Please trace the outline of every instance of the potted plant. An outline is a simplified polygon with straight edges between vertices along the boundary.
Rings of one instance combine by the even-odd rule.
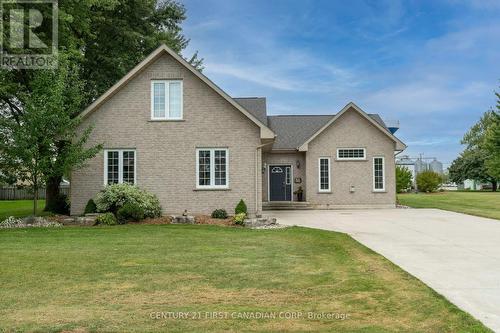
[[[295,191],[294,192],[294,193],[297,197],[297,201],[301,202],[302,200],[303,202],[303,191],[302,186],[299,186],[297,190]]]

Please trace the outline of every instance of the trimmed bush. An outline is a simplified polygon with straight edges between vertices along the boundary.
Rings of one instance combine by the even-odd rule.
[[[235,213],[236,215],[242,213],[247,214],[247,207],[243,199],[241,199],[237,205],[235,209]]]
[[[119,223],[122,224],[132,221],[140,221],[144,219],[144,211],[139,205],[132,203],[127,203],[117,211],[117,218]]]
[[[101,214],[97,216],[96,220],[96,224],[111,225],[115,225],[117,224],[117,220],[113,213],[108,212],[108,213]]]
[[[44,210],[47,211],[57,214],[64,215],[69,215],[70,209],[70,204],[69,204],[67,196],[64,194],[58,194],[55,199],[46,206]]]
[[[222,219],[226,219],[228,217],[227,212],[223,209],[217,209],[213,211],[211,215],[212,218]]]
[[[431,171],[425,171],[418,174],[416,179],[417,183],[417,187],[419,191],[424,192],[435,192],[439,187],[442,182],[442,179],[440,175],[435,172]]]
[[[135,204],[142,208],[144,212],[144,217],[154,218],[161,216],[161,206],[158,198],[154,195],[138,188],[137,186],[124,183],[122,184],[115,184],[106,186],[106,188],[97,194],[94,201],[95,201],[97,212],[108,212],[117,213],[117,211],[127,203]]]
[[[238,225],[243,225],[244,223],[245,217],[246,219],[246,214],[244,213],[239,213],[235,215],[234,219],[234,223]]]
[[[89,199],[85,207],[84,214],[90,214],[95,213],[97,212],[97,208],[95,203],[93,199]]]

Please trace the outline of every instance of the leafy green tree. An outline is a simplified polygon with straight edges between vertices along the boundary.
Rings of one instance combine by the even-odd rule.
[[[38,189],[45,183],[47,179],[55,174],[62,174],[83,165],[86,160],[94,156],[101,149],[100,145],[87,148],[85,146],[92,129],[87,127],[78,137],[76,133],[81,118],[72,116],[80,106],[82,85],[78,79],[78,68],[69,64],[62,58],[58,70],[41,70],[36,72],[32,79],[30,92],[20,95],[20,101],[23,106],[23,112],[16,117],[0,117],[0,165],[4,174],[26,183],[34,191],[33,214],[37,212]],[[71,142],[62,146],[60,142]]]
[[[416,181],[418,190],[424,192],[435,192],[439,187],[442,182],[442,178],[441,177],[438,173],[431,171],[423,171],[417,175]]]
[[[397,193],[401,193],[411,188],[412,182],[412,174],[410,170],[406,167],[397,165],[396,168],[396,189]]]
[[[450,180],[457,183],[461,183],[467,179],[471,179],[486,182],[492,182],[493,191],[496,191],[497,187],[497,183],[496,178],[490,176],[486,168],[486,157],[483,151],[477,148],[475,150],[469,149],[464,150],[452,163],[449,168],[449,174]]]
[[[74,111],[73,117],[110,87],[159,45],[164,43],[180,54],[186,47],[189,41],[182,33],[181,23],[186,19],[186,11],[183,5],[173,0],[67,0],[59,2],[59,51],[65,53],[70,63],[75,64],[80,68],[80,80],[86,93],[81,100],[80,108]],[[33,84],[37,70],[11,70],[0,70],[0,117],[15,121],[21,126],[21,120],[28,109],[24,104],[22,96],[30,95],[34,88]],[[68,147],[68,140],[57,143],[57,151],[62,154],[56,158],[53,166],[55,171],[47,180],[47,193],[46,208],[57,196],[62,175],[61,170],[65,169]],[[202,70],[202,60],[196,51],[188,61],[198,69]],[[51,35],[51,25],[43,25],[37,29],[37,35]],[[8,42],[3,51],[14,54],[16,49],[10,49]],[[4,31],[9,31],[8,18],[4,16]],[[18,4],[28,8],[30,4]],[[51,14],[47,11],[43,16]],[[6,16],[8,11],[3,11]]]
[[[492,121],[490,125],[486,131],[484,143],[484,150],[488,153],[488,157],[486,161],[486,167],[488,174],[496,179],[500,179],[500,94],[496,92],[497,99],[496,112],[493,111]]]
[[[484,113],[478,122],[474,124],[464,136],[461,143],[466,145],[464,152],[454,161],[450,167],[450,179],[456,182],[460,182],[466,179],[471,179],[491,182],[493,191],[497,191],[497,185],[500,178],[500,100],[498,92],[496,95],[499,99],[497,103],[497,111],[491,110]]]

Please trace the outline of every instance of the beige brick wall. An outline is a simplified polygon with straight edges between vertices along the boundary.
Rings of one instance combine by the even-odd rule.
[[[395,206],[395,167],[394,152],[395,146],[394,142],[352,108],[342,115],[338,120],[309,143],[306,159],[307,167],[306,171],[307,181],[307,201],[321,208],[331,208],[351,205],[358,206]],[[318,188],[318,157],[331,157],[331,193],[319,193]],[[385,156],[385,193],[379,193],[373,191],[373,156]],[[366,148],[367,161],[336,161],[336,149],[343,147],[361,147]],[[349,192],[352,184],[355,188],[355,193]]]
[[[155,194],[159,197],[165,213],[181,213],[185,208],[191,213],[209,213],[216,208],[224,208],[232,215],[235,206],[242,197],[245,201],[251,213],[255,212],[256,189],[259,208],[261,204],[261,173],[256,171],[256,162],[260,165],[260,158],[255,151],[260,142],[260,132],[258,127],[209,87],[169,55],[163,55],[127,84],[116,94],[85,120],[82,126],[95,125],[89,144],[103,143],[105,148],[135,148],[137,153],[137,186]],[[150,122],[150,83],[151,79],[183,79],[183,122]],[[195,150],[202,147],[227,147],[229,151],[229,190],[196,190],[196,161]],[[71,179],[71,214],[81,214],[87,201],[104,187],[104,168],[103,151],[90,161],[87,166],[73,173]]]
[[[293,178],[302,178],[302,183],[298,184],[294,183],[294,179],[292,179],[292,192],[296,191],[301,185],[304,192],[303,196],[303,200],[307,200],[306,185],[306,168],[305,153],[303,152],[289,153],[267,152],[263,154],[263,159],[267,166],[274,164],[292,164]],[[269,167],[267,167],[262,176],[262,197],[264,201],[268,201],[268,185]],[[300,162],[300,168],[297,168],[296,164],[297,160]],[[297,196],[293,195],[291,200],[296,201],[296,197]]]

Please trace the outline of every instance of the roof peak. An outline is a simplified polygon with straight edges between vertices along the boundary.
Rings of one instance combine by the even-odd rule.
[[[335,116],[335,114],[290,114],[288,115],[268,115],[268,117],[287,117],[304,116],[310,117],[313,116]]]
[[[266,99],[266,97],[233,97],[233,99]]]

